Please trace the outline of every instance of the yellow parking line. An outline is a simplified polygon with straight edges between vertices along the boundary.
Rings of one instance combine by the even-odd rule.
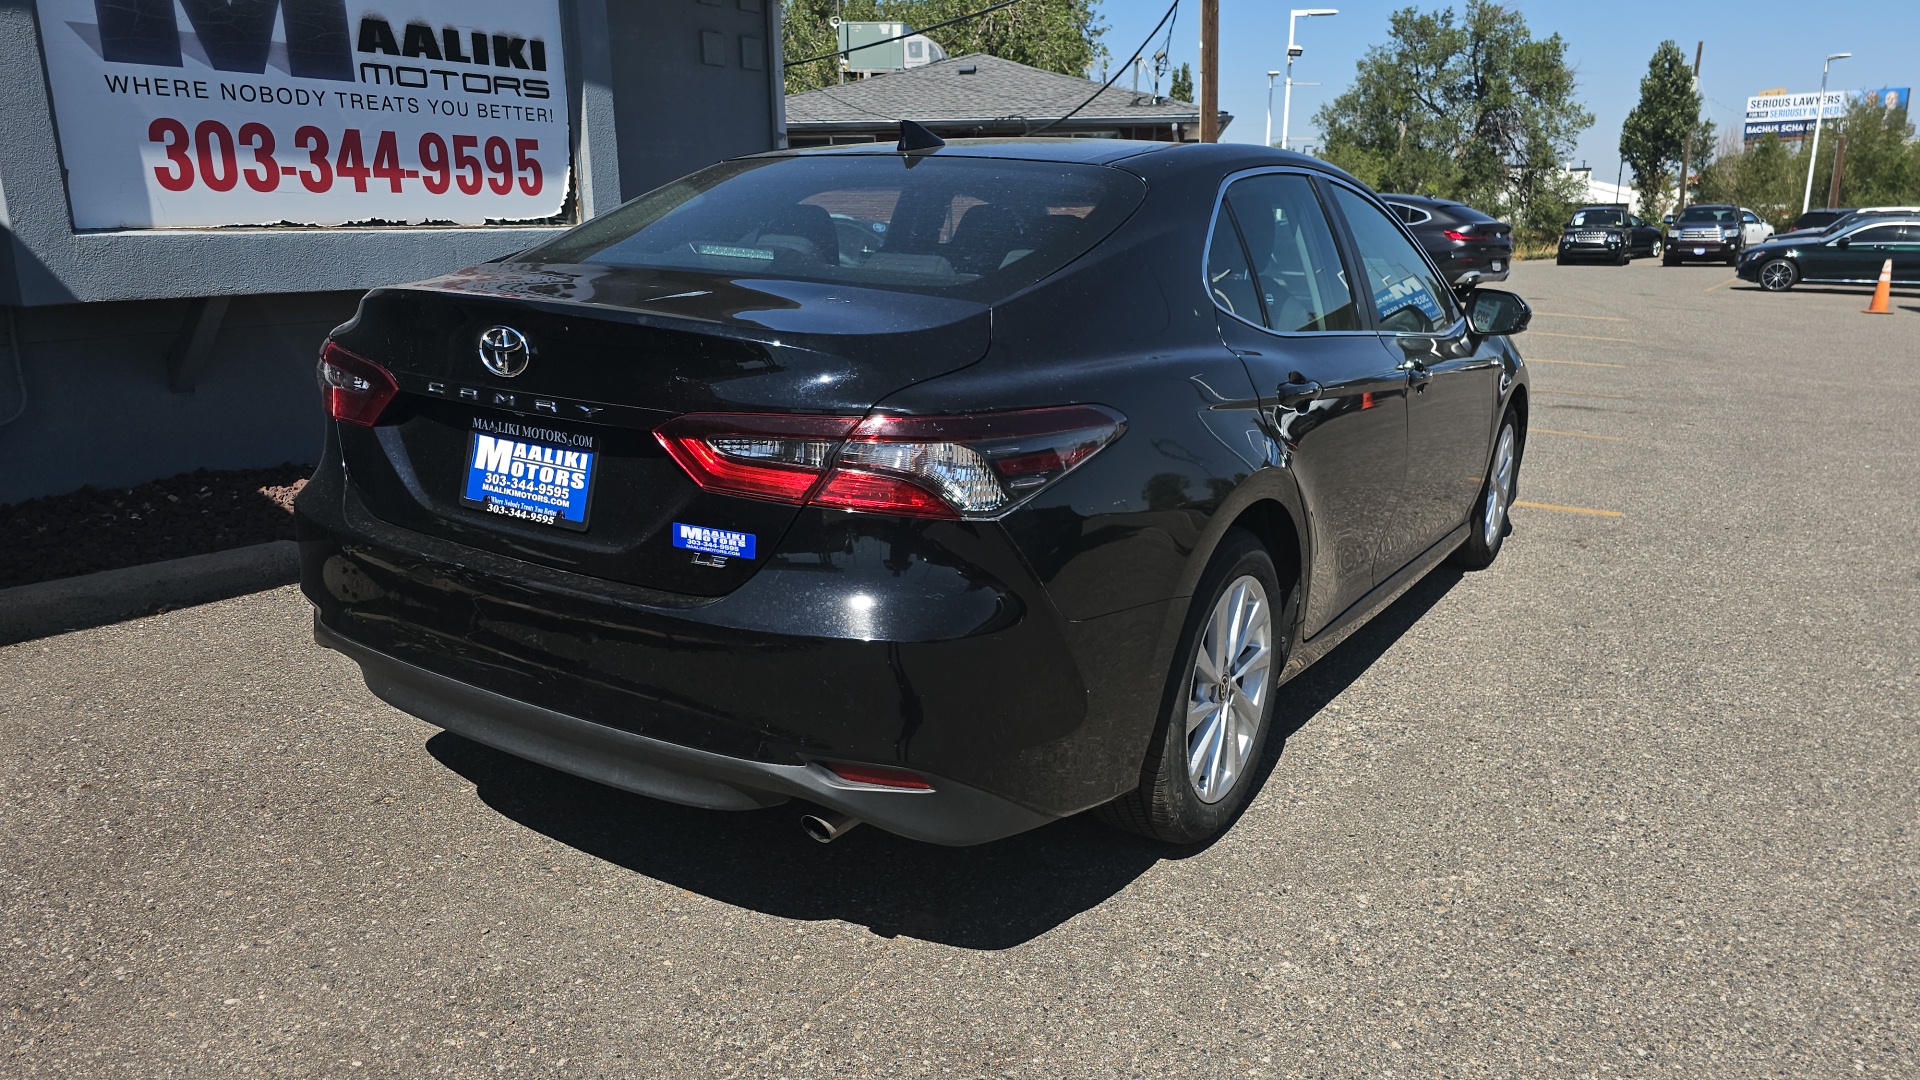
[[[1599,321],[1628,321],[1627,317],[1600,316],[1539,311],[1535,311],[1534,314],[1554,317],[1584,319]]]
[[[1630,399],[1628,395],[1624,395],[1540,388],[1534,388],[1533,393],[1574,396],[1581,396],[1620,400],[1626,400]]]
[[[1623,516],[1622,512],[1609,510],[1520,501],[1514,501],[1511,506],[1566,512],[1613,518],[1618,518]]]
[[[1530,427],[1527,431],[1531,434],[1541,434],[1610,441],[1620,441],[1625,437],[1554,430],[1534,427]]]
[[[1576,366],[1586,366],[1621,369],[1629,365],[1614,363],[1545,359],[1533,358],[1525,362],[1530,363]]]
[[[1702,291],[1713,291],[1726,285],[1738,279],[1738,274],[1728,277],[1728,278],[1706,288]]]
[[[1562,333],[1534,330],[1530,332],[1537,336],[1566,338],[1595,341],[1622,343],[1632,343],[1632,339],[1576,334]]]

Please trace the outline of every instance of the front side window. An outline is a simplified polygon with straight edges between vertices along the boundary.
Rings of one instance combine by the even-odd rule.
[[[1855,245],[1879,245],[1901,243],[1906,229],[1899,225],[1883,225],[1862,229],[1849,235],[1849,243]]]
[[[964,157],[813,154],[723,162],[649,193],[520,256],[520,260],[719,272],[744,278],[774,278],[923,291],[989,303],[1052,273],[1099,243],[1133,212],[1145,196],[1144,181],[1118,170],[1095,165]]]
[[[1236,181],[1227,190],[1212,242],[1213,251],[1224,253],[1235,244],[1244,252],[1243,262],[1259,306],[1257,314],[1235,311],[1242,317],[1279,332],[1310,332],[1360,329],[1359,319],[1333,234],[1309,179],[1298,174],[1263,174]],[[1214,283],[1216,303],[1224,299],[1218,283],[1229,279],[1219,278]]]
[[[1364,280],[1373,297],[1382,330],[1400,333],[1423,333],[1444,331],[1456,322],[1448,292],[1421,253],[1379,208],[1345,187],[1334,186],[1335,198],[1348,223],[1361,259]]]

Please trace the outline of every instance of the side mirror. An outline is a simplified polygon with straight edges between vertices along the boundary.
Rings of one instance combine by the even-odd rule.
[[[1517,334],[1528,328],[1532,313],[1530,307],[1519,295],[1507,291],[1477,288],[1468,301],[1468,319],[1471,329],[1477,334],[1488,336]]]
[[[1673,224],[1675,219],[1673,215],[1669,214],[1663,217],[1663,223],[1670,226]]]
[[[1842,236],[1833,242],[1834,246],[1844,249],[1850,246],[1851,240],[1850,236]]]

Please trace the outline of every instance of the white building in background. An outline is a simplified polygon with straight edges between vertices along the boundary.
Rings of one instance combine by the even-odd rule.
[[[1589,204],[1626,204],[1629,213],[1639,214],[1640,197],[1631,185],[1618,185],[1594,177],[1592,169],[1586,166],[1574,167],[1569,166],[1566,171],[1583,185],[1582,199]]]

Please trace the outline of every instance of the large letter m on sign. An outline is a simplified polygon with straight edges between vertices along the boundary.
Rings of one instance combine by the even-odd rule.
[[[176,0],[186,14],[212,66],[221,71],[263,73],[266,68],[276,10],[285,16],[289,69],[295,77],[353,81],[353,71],[344,0]],[[103,58],[110,62],[179,67],[183,64],[174,0],[95,0]]]

